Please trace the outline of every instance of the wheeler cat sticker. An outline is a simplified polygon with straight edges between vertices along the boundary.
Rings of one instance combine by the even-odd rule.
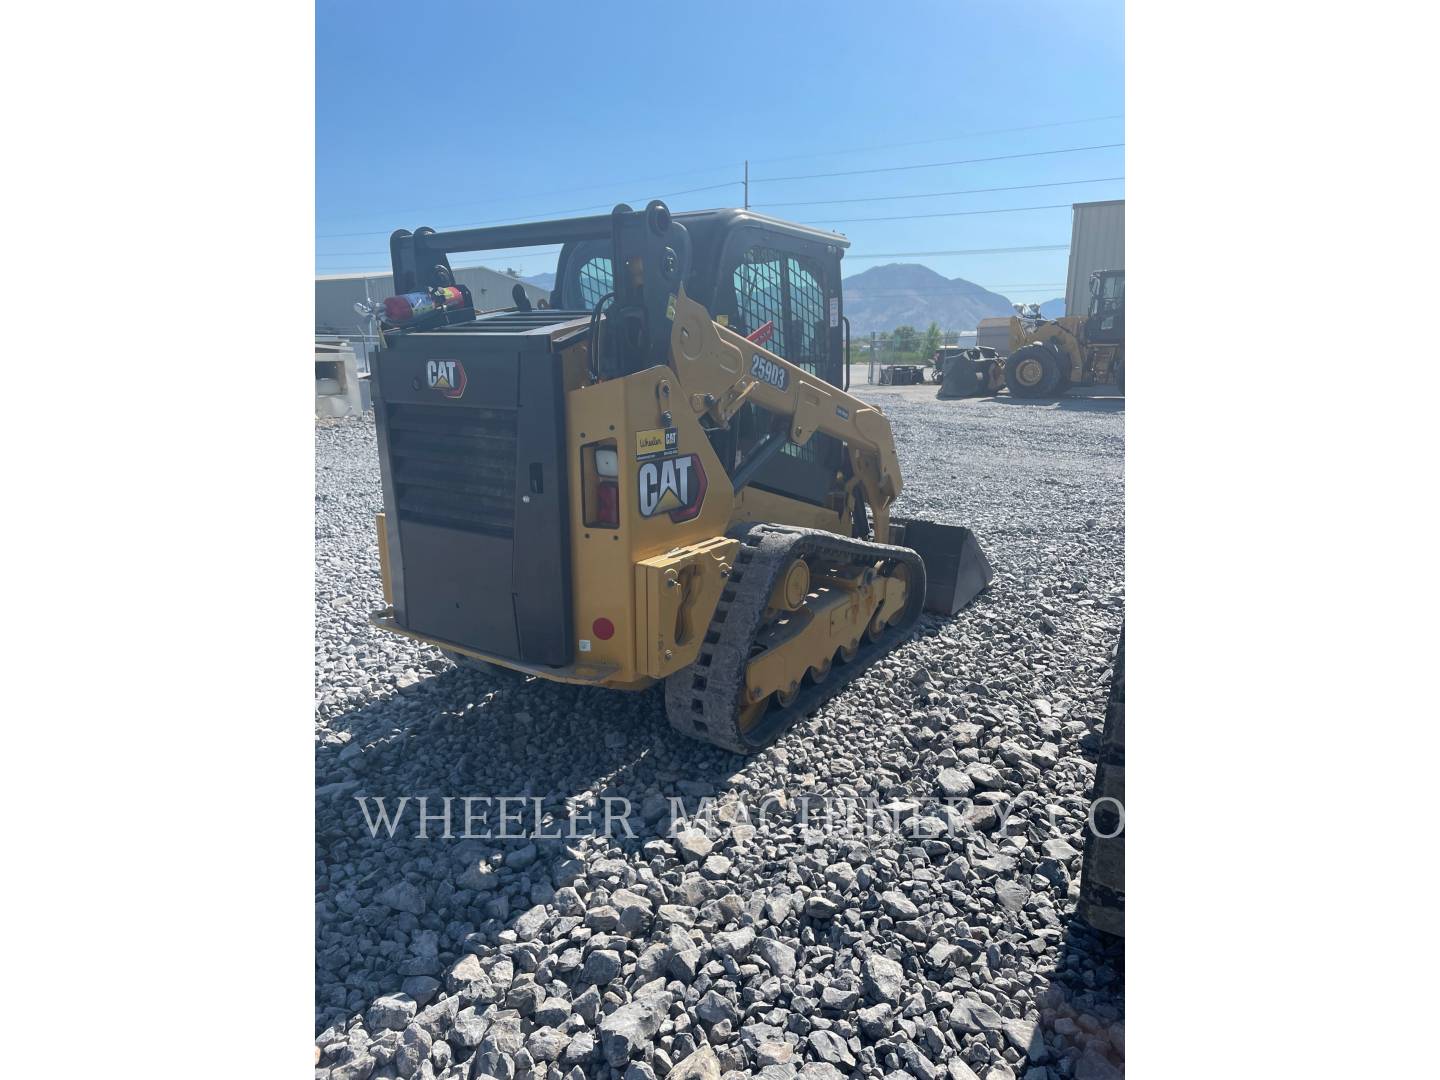
[[[700,512],[707,486],[707,478],[698,455],[692,454],[645,462],[639,466],[637,481],[640,514],[647,518],[663,513],[668,513],[672,521],[677,523],[693,519]]]
[[[426,364],[426,377],[429,388],[441,392],[446,398],[459,399],[463,395],[467,380],[465,370],[459,360],[429,360]]]
[[[788,373],[784,367],[758,353],[752,355],[751,371],[752,375],[782,391],[788,387]]]
[[[667,428],[647,429],[636,432],[636,461],[646,461],[678,453],[678,428]]]

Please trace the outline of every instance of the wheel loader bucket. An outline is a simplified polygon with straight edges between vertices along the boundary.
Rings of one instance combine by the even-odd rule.
[[[989,362],[972,360],[961,357],[948,360],[943,372],[941,387],[937,394],[938,399],[945,400],[980,396],[986,393]]]
[[[919,553],[925,565],[927,582],[924,610],[947,615],[954,615],[988,587],[993,577],[993,571],[973,532],[967,528],[919,520],[891,518],[896,537],[892,542],[909,547]]]

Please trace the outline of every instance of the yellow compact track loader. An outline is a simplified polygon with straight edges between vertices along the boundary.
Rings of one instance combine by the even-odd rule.
[[[989,585],[992,573],[971,532],[958,526],[897,519],[890,512],[903,483],[889,423],[880,411],[847,393],[849,344],[840,283],[844,238],[735,209],[673,215],[657,200],[639,212],[621,204],[610,215],[444,233],[396,231],[390,242],[397,296],[384,302],[383,342],[371,371],[385,510],[377,522],[386,608],[371,615],[374,625],[431,643],[458,660],[565,682],[639,691],[663,682],[668,720],[689,736],[744,754],[767,746],[869,662],[904,639],[924,608],[952,614]],[[536,306],[516,287],[513,308],[479,312],[468,289],[454,281],[448,257],[453,253],[560,245],[553,293]]]

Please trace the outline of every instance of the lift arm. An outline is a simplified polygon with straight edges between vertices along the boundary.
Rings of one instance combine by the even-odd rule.
[[[844,441],[873,519],[876,542],[890,542],[889,510],[901,489],[901,475],[890,425],[882,412],[713,321],[704,306],[688,298],[682,286],[675,296],[670,358],[685,400],[697,415],[707,415],[716,424],[724,427],[744,404],[751,403],[789,421],[789,441],[803,446],[817,430]]]

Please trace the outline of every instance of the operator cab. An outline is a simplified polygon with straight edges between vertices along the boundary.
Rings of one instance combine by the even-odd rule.
[[[1103,270],[1092,273],[1090,281],[1091,299],[1085,327],[1086,342],[1100,344],[1116,344],[1124,342],[1124,294],[1125,272],[1121,270]]]
[[[744,210],[722,209],[674,214],[674,221],[684,226],[690,240],[690,267],[683,281],[688,296],[703,304],[717,321],[837,387],[848,390],[848,346],[841,285],[841,258],[849,241],[842,236],[801,227]],[[803,447],[788,443],[759,469],[752,481],[756,486],[816,504],[824,504],[832,490],[834,474],[849,467],[840,442],[819,432]],[[560,252],[550,304],[557,309],[593,311],[615,289],[611,238],[568,242]],[[711,432],[711,443],[728,466],[741,462],[774,425],[768,414],[751,405],[735,417],[728,432]]]
[[[591,318],[592,330],[601,329],[593,377],[618,377],[668,362],[672,297],[683,282],[687,296],[703,304],[715,320],[841,389],[848,389],[848,323],[843,314],[841,261],[847,238],[736,208],[673,214],[657,199],[640,212],[622,204],[607,215],[440,233],[429,229],[399,230],[390,237],[395,289],[402,294],[454,285],[449,254],[559,246],[554,288],[544,311],[476,312],[467,292],[457,305],[411,323],[412,328],[485,322],[499,318],[553,321],[566,316]],[[817,431],[803,447],[786,441],[776,454],[765,453],[749,484],[816,505],[828,506],[835,500],[837,474],[849,475],[849,458],[839,440]],[[789,421],[749,405],[736,414],[727,429],[709,431],[710,441],[726,467],[736,467],[771,435],[788,433]],[[616,251],[627,272],[615,280]]]
[[[684,225],[692,241],[691,264],[684,283],[688,295],[706,306],[716,320],[745,336],[761,332],[759,344],[838,386],[843,383],[843,343],[840,320],[840,258],[849,241],[841,236],[808,229],[742,210],[724,209],[674,214],[674,222]],[[614,288],[612,241],[607,238],[567,243],[559,253],[552,307],[589,311]]]

